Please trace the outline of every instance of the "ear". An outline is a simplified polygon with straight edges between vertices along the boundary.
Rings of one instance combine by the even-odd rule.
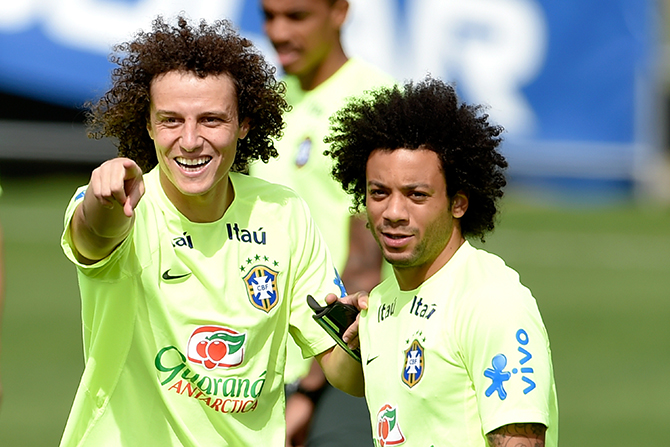
[[[152,140],[154,140],[153,128],[152,128],[150,120],[147,120],[146,128],[149,135]]]
[[[451,202],[451,213],[454,218],[462,218],[466,212],[469,204],[469,199],[466,193],[462,191],[459,191],[452,197]]]
[[[349,6],[348,0],[337,0],[333,3],[332,8],[331,15],[334,21],[338,28],[342,27],[347,17]]]
[[[147,112],[146,123],[146,127],[148,134],[152,140],[155,140],[155,136],[151,118],[151,106],[150,109],[148,113]]]
[[[245,117],[239,127],[239,139],[244,139],[247,135],[251,128],[250,123],[250,118],[246,118]]]

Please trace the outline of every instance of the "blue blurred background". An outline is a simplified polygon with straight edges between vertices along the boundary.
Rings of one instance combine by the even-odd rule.
[[[669,75],[666,20],[668,0],[353,0],[344,38],[347,52],[381,66],[401,81],[430,74],[454,83],[463,100],[487,105],[492,120],[506,128],[503,150],[510,163],[509,186],[500,223],[484,245],[514,267],[536,296],[551,338],[561,414],[561,446],[598,446],[665,445],[670,402],[670,151],[667,144]],[[4,396],[0,412],[0,446],[57,446],[83,367],[79,298],[75,270],[58,247],[64,209],[76,187],[87,182],[90,169],[116,153],[112,142],[88,140],[83,123],[82,105],[107,90],[112,64],[107,60],[113,44],[131,39],[137,29],[147,29],[157,13],[169,18],[184,10],[192,19],[230,18],[274,63],[274,53],[263,35],[259,0],[1,0],[0,9],[0,216],[5,236],[6,297],[0,363]]]
[[[400,80],[423,77],[428,73],[455,83],[464,101],[488,104],[491,117],[507,129],[504,151],[511,163],[510,174],[516,182],[532,182],[535,193],[581,200],[606,200],[632,194],[657,195],[666,170],[665,131],[666,126],[662,13],[664,4],[649,0],[496,0],[353,0],[345,35],[346,51],[381,66]],[[86,100],[96,99],[108,87],[111,65],[108,59],[112,44],[127,40],[140,28],[147,28],[156,13],[171,17],[183,10],[192,18],[229,18],[273,60],[273,53],[262,32],[261,12],[257,0],[17,0],[0,4],[0,89],[2,102],[0,159],[37,159],[97,162],[115,153],[109,143],[90,143],[76,125],[83,116],[76,112]],[[30,121],[64,122],[35,130]]]

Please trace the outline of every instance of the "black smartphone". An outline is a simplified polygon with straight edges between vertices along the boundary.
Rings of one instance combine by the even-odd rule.
[[[312,316],[320,326],[350,355],[359,362],[361,362],[361,355],[359,347],[352,350],[342,339],[344,333],[349,326],[354,323],[359,312],[355,307],[338,301],[323,307],[310,295],[307,295],[307,302],[310,307],[316,314]]]

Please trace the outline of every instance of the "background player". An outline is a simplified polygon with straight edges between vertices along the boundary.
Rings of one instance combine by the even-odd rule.
[[[350,6],[347,0],[262,0],[265,31],[277,53],[278,59],[286,75],[287,91],[286,99],[293,109],[284,116],[287,124],[283,137],[275,144],[280,156],[266,164],[258,163],[251,165],[251,174],[290,187],[306,200],[314,218],[329,247],[346,288],[350,291],[369,290],[379,283],[382,260],[380,251],[365,225],[365,220],[350,213],[351,200],[331,177],[332,160],[322,155],[327,146],[322,142],[329,125],[328,118],[343,105],[347,97],[358,96],[368,89],[394,83],[392,78],[375,67],[357,58],[348,58],[342,46],[341,34]],[[290,396],[287,405],[288,443],[302,445],[315,402],[320,402],[324,416],[322,424],[317,416],[309,445],[341,445],[343,433],[347,433],[347,444],[352,445],[370,445],[370,432],[366,422],[367,412],[363,399],[356,399],[328,386],[319,368],[312,364],[311,373],[301,380],[308,372],[311,363],[302,359],[296,347],[290,343],[287,370],[288,389],[300,392]],[[331,413],[339,408],[347,410],[334,419]]]
[[[78,190],[67,209],[62,244],[67,256],[76,265],[81,289],[85,367],[61,445],[170,445],[284,446],[285,437],[283,371],[289,330],[306,357],[315,356],[333,383],[351,392],[362,395],[360,367],[315,324],[305,303],[305,295],[340,291],[339,278],[303,201],[287,189],[242,174],[251,159],[274,156],[272,137],[279,137],[285,104],[273,70],[247,40],[240,37],[226,21],[191,25],[181,16],[174,27],[158,17],[151,32],[140,32],[134,40],[117,46],[111,89],[90,110],[94,135],[118,138],[120,157],[106,162],[93,171],[89,185]],[[348,378],[341,374],[348,364],[355,373]]]
[[[533,296],[519,281],[518,274],[497,257],[470,245],[466,238],[480,238],[493,229],[498,200],[506,183],[504,173],[507,163],[498,150],[502,128],[489,124],[480,107],[460,103],[452,87],[429,77],[422,82],[377,91],[372,99],[354,100],[338,113],[328,138],[336,164],[333,172],[345,190],[352,194],[358,208],[365,206],[368,222],[386,260],[393,266],[394,275],[373,289],[361,315],[359,331],[368,406],[377,445],[407,445],[530,446],[557,446],[558,410],[548,338]]]

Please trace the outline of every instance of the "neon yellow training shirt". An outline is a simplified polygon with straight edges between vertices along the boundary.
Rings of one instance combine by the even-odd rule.
[[[256,162],[249,167],[251,175],[287,186],[297,192],[307,203],[317,225],[324,237],[339,271],[343,270],[348,256],[349,238],[349,226],[351,199],[342,189],[341,185],[332,178],[333,159],[322,154],[329,147],[322,141],[329,132],[329,117],[346,104],[348,98],[361,96],[368,90],[395,83],[393,78],[372,65],[359,59],[353,58],[347,61],[334,75],[311,91],[303,91],[297,78],[291,75],[285,79],[287,86],[287,101],[293,109],[285,115],[286,128],[283,137],[275,143],[279,156],[266,163]]]
[[[69,224],[75,208],[83,197],[84,187],[77,192],[67,208],[62,245],[67,256],[76,264],[81,292],[85,369],[61,443],[65,446],[138,445],[143,446],[284,446],[285,436],[283,372],[289,331],[306,356],[313,356],[330,348],[335,343],[313,320],[305,299],[308,293],[322,300],[327,293],[339,293],[341,284],[330,257],[303,201],[285,188],[237,173],[229,174],[236,196],[221,220],[211,223],[193,223],[186,219],[164,195],[157,168],[144,176],[146,191],[137,208],[132,234],[108,257],[90,266],[79,264],[73,255]]]
[[[346,99],[363,95],[366,91],[394,83],[393,78],[376,67],[360,59],[352,58],[347,61],[335,74],[311,91],[303,91],[296,76],[286,76],[287,92],[286,99],[293,109],[285,115],[286,128],[282,138],[276,142],[279,157],[270,160],[267,164],[259,161],[251,165],[250,174],[266,180],[287,186],[297,192],[307,203],[314,219],[328,245],[338,272],[343,272],[349,254],[350,208],[352,204],[350,197],[343,191],[341,185],[333,179],[331,175],[333,160],[322,153],[329,147],[322,141],[329,132],[329,117],[346,104]],[[290,383],[307,374],[311,362],[302,360],[298,350],[289,341],[289,360],[287,364],[286,379]]]
[[[452,446],[487,447],[486,434],[504,425],[515,423],[540,423],[547,426],[546,447],[556,447],[558,435],[558,409],[549,341],[534,298],[519,281],[518,274],[496,256],[474,248],[467,241],[442,269],[413,291],[400,291],[394,276],[372,290],[369,299],[369,309],[361,313],[360,336],[367,399],[376,446]]]

